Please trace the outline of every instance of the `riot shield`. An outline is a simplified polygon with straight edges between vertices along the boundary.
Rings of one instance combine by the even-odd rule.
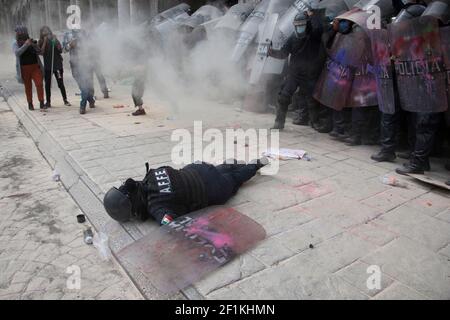
[[[214,6],[210,5],[205,5],[201,7],[196,11],[188,18],[182,22],[182,26],[183,25],[187,26],[193,29],[202,24],[220,17],[223,16],[223,12],[221,10]]]
[[[160,13],[153,18],[151,22],[155,26],[159,24],[165,20],[169,19],[169,20],[173,19],[178,16],[186,14],[190,10],[190,6],[186,3],[182,3],[178,5],[168,9]]]
[[[341,14],[347,11],[352,7],[354,3],[349,6],[348,1],[349,0],[324,0],[318,3],[318,9],[325,9],[325,16],[329,18],[329,21],[331,21],[336,17]]]
[[[321,75],[316,85],[314,97],[324,105],[337,110],[341,110],[345,107],[354,106],[358,106],[358,100],[352,101],[350,97],[357,97],[356,92],[352,93],[355,76],[360,68],[362,69],[365,62],[366,46],[359,45],[367,35],[362,28],[354,28],[352,32],[345,35],[341,34],[337,34],[330,51],[329,56]],[[362,80],[357,84],[361,86],[365,82],[362,78],[366,76],[363,72],[359,72]],[[361,106],[367,103],[362,99]]]
[[[412,112],[441,112],[446,110],[448,106],[447,97],[446,71],[443,62],[441,40],[440,40],[438,19],[431,17],[421,17],[396,23],[389,25],[390,38],[390,42],[392,46],[392,52],[395,58],[395,69],[400,105],[402,109]]]
[[[447,94],[448,108],[445,117],[447,125],[448,126],[450,127],[450,26],[440,28],[440,33],[442,49],[444,61],[444,65],[446,66],[447,80]]]
[[[252,71],[250,77],[249,83],[253,85],[257,84],[259,81],[263,72],[268,56],[269,49],[271,45],[271,41],[275,30],[276,25],[278,21],[278,14],[271,14],[266,16],[264,23],[264,27],[260,38],[256,55],[252,67]]]
[[[358,8],[362,10],[362,11],[369,12],[372,6],[376,6],[380,8],[381,14],[381,18],[386,18],[391,17],[394,13],[395,11],[392,0],[362,0],[360,1],[353,6],[356,8]]]
[[[393,73],[393,65],[391,59],[391,54],[389,40],[389,35],[387,29],[379,29],[377,30],[371,30],[370,34],[371,38],[373,61],[373,72],[376,78],[378,103],[379,108],[382,113],[393,114],[395,110],[394,82]]]
[[[372,70],[373,62],[371,43],[367,33],[361,28],[356,28],[348,35],[352,37],[352,42],[358,46],[358,52],[354,55],[355,61],[359,61],[358,65],[355,66],[354,71],[354,77],[348,103],[348,107],[361,107],[374,106],[378,105],[377,90],[376,77]]]
[[[237,4],[231,7],[224,16],[223,16],[215,27],[217,29],[221,28],[230,29],[236,32],[254,9],[254,5],[247,3],[243,3],[241,4]]]
[[[253,220],[232,208],[222,207],[211,207],[179,218],[167,225],[163,226],[155,232],[151,233],[121,250],[117,255],[120,262],[131,265],[142,273],[160,291],[170,294],[178,291],[200,280],[210,273],[256,245],[260,241],[264,239],[266,234],[264,228]]]
[[[255,8],[241,27],[239,37],[237,41],[236,45],[232,53],[231,60],[235,62],[239,61],[251,43],[254,39],[258,32],[260,24],[263,22],[269,5],[271,0],[262,0]]]

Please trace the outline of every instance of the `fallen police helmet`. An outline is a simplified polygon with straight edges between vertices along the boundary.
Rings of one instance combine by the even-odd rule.
[[[106,211],[111,218],[119,222],[126,222],[130,220],[132,216],[132,204],[128,196],[120,191],[120,190],[114,187],[109,190],[105,195],[103,203]]]

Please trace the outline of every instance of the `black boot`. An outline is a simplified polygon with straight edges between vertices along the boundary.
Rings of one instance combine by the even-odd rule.
[[[397,155],[399,158],[409,160],[411,156],[411,152],[409,151],[405,151],[407,152],[399,152]]]
[[[40,109],[43,110],[47,109],[47,107],[44,102],[45,101],[40,101]]]
[[[430,171],[431,169],[431,167],[429,161],[427,161],[423,164],[422,168],[423,166],[424,171]],[[407,166],[410,164],[408,163],[404,163],[403,166]]]
[[[411,162],[409,163],[404,165],[403,167],[399,168],[396,169],[396,173],[403,175],[414,174],[424,174],[424,168],[418,165]]]
[[[28,109],[31,111],[35,110],[33,104],[34,103],[28,103]]]
[[[362,136],[352,135],[351,136],[344,140],[345,144],[349,146],[357,146],[362,144],[361,137]]]
[[[86,106],[82,107],[80,107],[80,114],[85,114],[86,112]]]
[[[329,131],[329,136],[333,138],[338,138],[341,133],[337,128],[333,128],[333,129],[330,133]]]
[[[371,159],[377,162],[393,162],[396,158],[396,157],[395,153],[381,151],[377,154],[375,154],[371,156]]]
[[[278,105],[277,107],[275,123],[271,129],[274,130],[283,130],[285,126],[285,123],[287,112],[288,105]]]
[[[320,133],[329,133],[331,132],[333,128],[332,127],[332,123],[326,119],[322,119],[324,120],[319,121],[319,124],[314,128]]]
[[[293,121],[292,123],[295,125],[306,126],[310,125],[309,124],[309,118],[305,117],[297,116]]]
[[[48,101],[45,103],[45,107],[47,108],[51,108],[51,103],[52,102]]]

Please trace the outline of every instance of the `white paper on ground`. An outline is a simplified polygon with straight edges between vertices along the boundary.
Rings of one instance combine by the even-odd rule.
[[[282,148],[280,149],[269,149],[262,154],[265,156],[273,159],[288,160],[295,159],[299,160],[301,159],[305,156],[307,152],[303,150],[291,149]]]

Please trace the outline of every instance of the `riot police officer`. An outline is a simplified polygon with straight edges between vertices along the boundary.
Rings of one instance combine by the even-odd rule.
[[[326,127],[319,122],[321,115],[326,118],[329,118],[327,109],[319,104],[312,96],[315,85],[324,64],[326,56],[322,41],[323,27],[322,19],[312,11],[307,11],[296,16],[293,22],[295,29],[294,34],[290,37],[285,45],[279,50],[269,49],[269,55],[275,58],[284,59],[290,55],[290,59],[286,78],[278,95],[277,107],[275,123],[272,129],[284,129],[288,107],[295,92],[299,89],[302,96],[303,94],[309,113],[309,119],[313,127],[319,131],[326,132]]]
[[[191,164],[179,170],[167,166],[149,170],[147,163],[147,173],[143,181],[136,181],[128,178],[121,187],[109,189],[104,198],[104,206],[108,214],[117,221],[125,222],[134,218],[144,221],[151,217],[162,225],[167,224],[178,217],[209,206],[223,204],[236,194],[241,185],[251,179],[258,171],[268,163],[267,157],[257,161],[253,161],[249,164],[227,163],[217,166],[206,163],[197,163]]]

